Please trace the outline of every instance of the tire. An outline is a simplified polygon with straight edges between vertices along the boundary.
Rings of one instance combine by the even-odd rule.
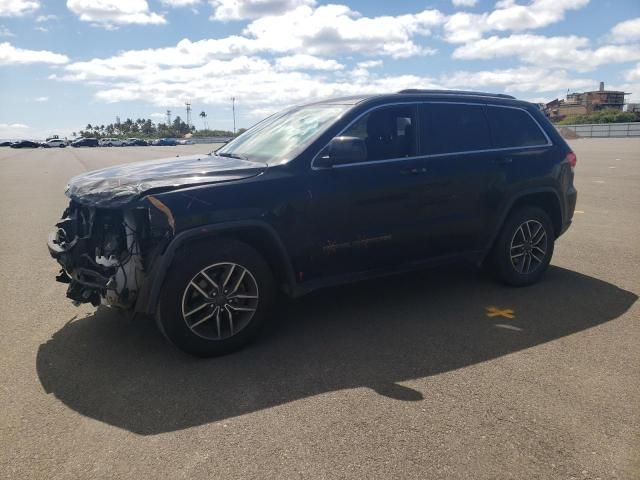
[[[190,245],[176,258],[164,285],[156,314],[156,319],[159,329],[172,343],[185,352],[198,357],[210,357],[224,355],[240,349],[256,337],[268,319],[275,297],[275,288],[273,276],[267,263],[260,254],[247,244],[229,239],[217,239]],[[235,288],[236,293],[230,292]]]
[[[537,207],[525,206],[512,212],[506,220],[490,254],[490,264],[493,271],[502,282],[514,286],[527,286],[538,282],[547,270],[554,251],[555,232],[549,215],[543,210]]]

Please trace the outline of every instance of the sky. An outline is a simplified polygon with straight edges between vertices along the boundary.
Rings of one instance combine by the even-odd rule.
[[[626,100],[640,103],[640,0],[382,0],[133,0],[0,0],[0,138],[38,138],[53,134],[68,136],[90,124],[106,124],[129,117],[164,121],[166,109],[185,118],[185,102],[191,102],[195,127],[203,128],[200,112],[205,111],[210,128],[232,129],[231,97],[236,97],[237,127],[248,127],[260,119],[287,106],[339,95],[392,92],[407,88],[450,88],[508,93],[525,100],[540,102],[564,97],[568,91],[596,90],[601,80],[607,87],[633,93]]]

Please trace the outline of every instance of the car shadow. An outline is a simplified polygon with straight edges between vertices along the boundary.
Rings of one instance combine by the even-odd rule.
[[[38,349],[37,372],[44,389],[72,409],[91,418],[143,435],[173,431],[233,417],[334,390],[366,387],[399,401],[420,401],[424,395],[397,382],[430,376],[472,365],[575,333],[620,317],[637,299],[636,295],[603,281],[554,266],[540,284],[526,288],[508,288],[463,271],[432,271],[385,278],[319,292],[294,301],[284,302],[273,328],[257,342],[236,354],[209,360],[193,359],[170,346],[149,321],[129,321],[110,309],[100,309],[85,318],[71,320]],[[515,318],[486,316],[487,307],[515,310]]]

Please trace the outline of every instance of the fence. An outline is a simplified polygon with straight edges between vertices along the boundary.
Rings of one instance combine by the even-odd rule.
[[[640,122],[632,122],[630,123],[616,123],[594,124],[562,125],[556,125],[556,128],[567,128],[573,131],[580,137],[640,137]]]

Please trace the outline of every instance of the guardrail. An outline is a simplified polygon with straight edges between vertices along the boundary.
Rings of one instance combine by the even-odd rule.
[[[600,137],[604,138],[611,137],[640,137],[640,122],[632,122],[628,123],[616,123],[594,124],[560,125],[556,125],[556,129],[565,128],[570,129],[580,137]]]

